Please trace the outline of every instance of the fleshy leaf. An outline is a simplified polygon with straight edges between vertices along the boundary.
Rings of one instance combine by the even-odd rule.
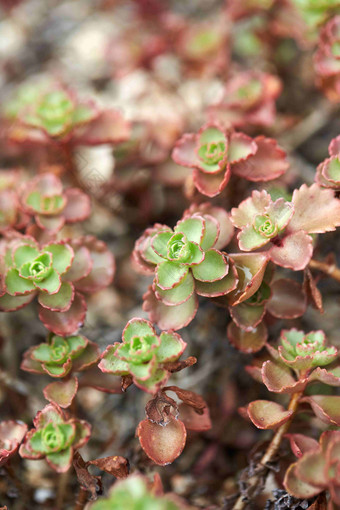
[[[337,226],[340,226],[340,201],[334,197],[334,191],[320,188],[316,183],[308,187],[305,183],[299,189],[294,191],[292,201],[294,205],[295,212],[289,226],[290,231],[295,232],[303,230],[307,233],[320,233],[334,231]]]
[[[158,325],[162,329],[166,330],[170,329],[177,330],[182,328],[189,324],[196,314],[198,306],[198,300],[194,293],[187,301],[179,305],[171,306],[166,306],[157,299],[151,286],[150,286],[148,291],[143,295],[143,309],[150,314],[149,315],[150,320]]]
[[[295,463],[290,466],[286,472],[283,484],[288,493],[300,499],[308,499],[320,493],[322,489],[306,483],[301,480],[298,476],[296,471],[297,463]]]
[[[205,258],[201,264],[192,267],[193,275],[195,279],[204,282],[212,282],[220,280],[226,276],[228,272],[228,264],[222,253],[216,250],[212,249],[205,253]]]
[[[72,378],[66,381],[59,381],[51,383],[45,387],[43,391],[45,398],[51,402],[56,404],[63,408],[66,408],[70,406],[77,392],[78,386],[78,382],[77,378]]]
[[[163,290],[168,290],[173,288],[181,283],[186,276],[188,272],[188,267],[179,264],[175,262],[169,261],[165,261],[157,266],[156,273],[156,282],[159,287]]]
[[[183,340],[177,333],[171,332],[165,332],[163,331],[160,336],[161,343],[159,348],[157,350],[156,355],[157,361],[161,363],[175,361],[181,356],[185,349],[187,345]]]
[[[71,335],[78,330],[84,321],[87,309],[84,297],[80,294],[76,293],[71,306],[66,312],[54,312],[40,306],[39,314],[39,318],[48,329],[58,335],[64,336]]]
[[[144,319],[133,318],[128,322],[123,331],[122,337],[124,342],[129,342],[135,337],[152,336],[157,335],[151,323]]]
[[[302,434],[296,433],[291,433],[284,436],[289,439],[291,448],[295,456],[298,458],[302,457],[306,453],[310,451],[315,450],[319,448],[319,443],[314,439],[308,436]]]
[[[164,290],[159,287],[155,284],[155,293],[156,297],[166,305],[170,306],[177,305],[183,303],[189,299],[193,294],[195,290],[195,284],[194,279],[190,271],[186,276],[181,283],[172,289]]]
[[[227,337],[231,344],[239,350],[243,352],[249,353],[253,353],[261,350],[267,341],[268,333],[266,326],[262,322],[255,328],[250,331],[246,331],[238,327],[234,322],[230,322],[227,329]]]
[[[313,252],[313,241],[311,237],[302,230],[288,235],[281,240],[281,246],[273,246],[270,250],[270,259],[277,265],[297,271],[305,268],[311,259]]]
[[[300,391],[304,389],[307,383],[307,379],[296,381],[293,376],[289,368],[278,364],[268,360],[263,364],[262,369],[262,375],[263,383],[267,386],[268,390],[277,393],[294,393]]]
[[[52,243],[44,246],[44,250],[50,252],[52,255],[52,265],[55,270],[61,275],[65,273],[71,266],[74,257],[74,253],[72,248],[68,244],[62,243]]]
[[[206,431],[212,429],[212,424],[208,407],[204,407],[203,414],[198,414],[192,407],[186,404],[182,403],[179,407],[179,411],[181,420],[184,424],[187,430],[200,431]]]
[[[272,294],[267,304],[267,309],[274,317],[292,319],[302,316],[305,312],[307,307],[306,296],[302,289],[301,285],[297,282],[291,279],[280,279],[274,281],[271,285]]]
[[[44,292],[40,292],[38,297],[38,301],[40,305],[52,311],[56,311],[63,312],[67,311],[70,307],[74,298],[74,288],[72,284],[67,282],[62,282],[61,286],[58,292],[54,294],[49,294]]]
[[[314,412],[319,419],[326,423],[330,424],[334,424],[340,427],[340,396],[332,396],[317,395],[309,397],[304,397],[300,400],[303,402],[308,402],[311,406]]]
[[[231,220],[236,227],[240,228],[244,227],[252,222],[254,217],[259,214],[263,214],[271,202],[271,198],[269,194],[265,190],[259,191],[255,190],[249,198],[241,202],[238,207],[231,210]]]
[[[274,429],[278,427],[289,420],[293,413],[287,410],[282,406],[278,403],[264,400],[257,400],[249,404],[247,409],[248,415],[251,420],[257,428],[264,429]]]
[[[139,438],[141,446],[147,455],[158,465],[165,465],[170,464],[182,453],[186,440],[186,430],[184,424],[179,420],[172,418],[166,426],[162,426],[151,422],[147,419],[140,422],[136,432]]]
[[[239,280],[236,289],[227,297],[231,305],[236,305],[248,299],[256,293],[262,283],[268,261],[268,255],[265,253],[258,252],[260,253],[234,254],[230,254],[230,258],[234,261]]]

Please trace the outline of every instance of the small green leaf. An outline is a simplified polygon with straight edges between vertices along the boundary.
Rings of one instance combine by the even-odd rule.
[[[6,273],[5,282],[8,294],[12,295],[21,294],[26,294],[31,292],[35,290],[34,283],[30,280],[21,277],[17,269],[13,268]]]
[[[69,245],[60,243],[62,244],[50,244],[45,246],[43,250],[50,252],[52,255],[52,265],[55,270],[61,275],[65,273],[70,267],[74,257],[74,254],[72,249]]]
[[[52,269],[48,276],[45,279],[40,282],[34,282],[35,287],[36,287],[40,290],[49,294],[54,294],[58,292],[61,286],[61,280],[59,275],[57,271]]]
[[[14,252],[14,256],[13,256],[16,267],[20,268],[23,264],[31,261],[36,258],[39,254],[39,252],[37,248],[33,246],[27,245],[22,245],[17,248]]]
[[[169,261],[165,261],[158,265],[156,269],[156,281],[158,286],[164,290],[171,289],[177,285],[184,279],[188,272],[188,267],[179,264],[175,262]]]
[[[156,353],[157,361],[161,363],[167,361],[167,362],[176,361],[180,357],[184,350],[186,346],[186,344],[181,338],[178,334],[171,332],[162,332],[160,336],[161,344]]]
[[[150,322],[143,319],[133,319],[128,322],[123,332],[123,342],[130,342],[133,337],[142,337],[148,335],[155,336],[155,331],[152,326]]]
[[[211,249],[205,253],[205,258],[201,264],[192,267],[192,271],[195,279],[205,282],[210,282],[222,279],[228,272],[228,265],[221,253],[213,249]]]

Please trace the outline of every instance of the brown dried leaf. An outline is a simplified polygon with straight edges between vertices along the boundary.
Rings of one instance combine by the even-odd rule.
[[[94,465],[100,469],[114,476],[119,479],[126,478],[129,473],[129,460],[121,456],[110,456],[108,457],[101,458],[86,462],[88,466],[89,465]]]
[[[309,268],[307,266],[304,271],[303,289],[307,297],[308,302],[310,302],[313,306],[313,307],[317,309],[322,313],[324,312],[323,306],[322,295],[316,285],[315,281]]]
[[[172,362],[164,363],[163,365],[166,370],[172,373],[177,372],[183,370],[183,369],[193,365],[197,362],[197,358],[191,356],[186,359],[185,360]]]
[[[152,422],[162,426],[168,424],[172,417],[177,419],[179,412],[177,404],[173,399],[169,397],[163,392],[159,392],[157,395],[146,404],[145,410],[147,418]]]
[[[91,495],[90,500],[96,500],[98,495],[101,494],[102,490],[101,477],[91,475],[88,471],[87,466],[88,463],[85,462],[81,456],[78,451],[75,451],[73,459],[73,465],[75,469],[79,484],[82,489],[89,492]]]
[[[207,405],[203,398],[199,395],[194,392],[187,390],[182,389],[176,386],[168,386],[164,387],[163,391],[172,391],[176,393],[177,397],[189,406],[194,408],[197,413],[202,414]]]

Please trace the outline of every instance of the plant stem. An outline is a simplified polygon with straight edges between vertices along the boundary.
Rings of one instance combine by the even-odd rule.
[[[289,403],[288,410],[293,412],[290,419],[282,425],[279,428],[274,435],[263,456],[255,469],[255,473],[248,481],[248,490],[254,490],[258,486],[260,479],[263,475],[263,470],[268,469],[267,465],[275,456],[280,446],[283,437],[288,430],[297,410],[299,401],[303,392],[298,392],[293,394]],[[247,505],[249,501],[241,494],[233,507],[233,510],[243,510]]]
[[[309,268],[314,269],[324,272],[332,278],[340,283],[340,269],[334,264],[330,264],[312,259],[309,263]]]
[[[69,470],[65,472],[61,474],[60,474],[59,478],[57,494],[57,498],[56,505],[58,509],[62,509],[63,507],[63,503],[69,479],[70,474],[70,470]]]
[[[87,497],[87,491],[81,488],[80,488],[79,492],[77,496],[77,499],[75,503],[74,510],[83,510],[88,498]]]

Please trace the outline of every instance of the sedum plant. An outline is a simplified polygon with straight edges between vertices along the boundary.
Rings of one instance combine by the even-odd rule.
[[[49,404],[37,414],[34,420],[34,428],[29,431],[24,442],[21,446],[19,452],[22,457],[34,460],[45,458],[50,467],[60,473],[67,471],[71,465],[74,451],[84,445],[89,439],[91,431],[90,425],[85,421],[72,418],[66,419],[61,409],[54,405]]]
[[[340,84],[340,52],[339,48],[340,44],[340,15],[333,17],[323,28],[321,32],[317,52],[315,53],[314,62],[318,85],[324,92],[329,100],[336,102],[339,102],[340,96],[339,90]]]
[[[131,375],[135,385],[148,392],[155,393],[161,386],[165,384],[170,374],[166,369],[167,363],[176,362],[185,350],[186,344],[178,334],[170,331],[164,331],[158,336],[155,330],[150,322],[143,319],[134,318],[130,320],[124,329],[122,337],[122,343],[116,342],[114,345],[108,346],[103,354],[99,367],[103,372],[123,376]]]
[[[140,475],[134,475],[125,480],[120,482],[112,488],[107,498],[101,500],[91,506],[91,510],[119,510],[122,508],[126,508],[130,510],[181,510],[186,508],[189,510],[188,506],[184,505],[180,499],[170,494],[164,495],[154,494],[148,487],[150,484],[147,479]]]
[[[172,154],[173,160],[178,164],[193,169],[193,181],[198,190],[203,194],[212,197],[216,196],[226,187],[232,174],[236,175],[251,181],[267,181],[277,178],[286,172],[288,165],[285,152],[279,148],[274,140],[261,136],[253,139],[243,133],[226,130],[219,123],[211,122],[203,126],[197,134],[184,134],[177,142]]]

